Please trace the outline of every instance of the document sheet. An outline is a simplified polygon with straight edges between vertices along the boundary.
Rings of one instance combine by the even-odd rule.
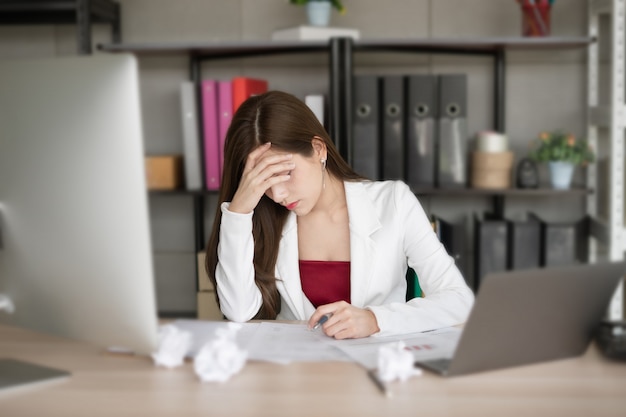
[[[294,362],[337,361],[354,361],[369,369],[376,368],[379,348],[390,343],[403,341],[416,360],[451,358],[461,333],[460,328],[445,328],[428,332],[389,337],[370,337],[358,339],[336,340],[325,335],[320,329],[312,331],[303,323],[257,322],[259,323],[243,323],[236,336],[236,342],[240,347],[248,352],[248,359],[285,364]],[[203,345],[215,337],[215,331],[219,328],[228,326],[228,322],[220,321],[178,320],[173,323],[181,329],[191,332],[193,341],[188,357],[194,357]]]

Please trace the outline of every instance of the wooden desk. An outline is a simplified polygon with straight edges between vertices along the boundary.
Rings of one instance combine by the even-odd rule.
[[[91,345],[0,325],[0,357],[9,357],[68,370],[73,374],[71,378],[46,385],[0,392],[0,413],[1,417],[36,416],[211,416],[269,416],[273,417],[374,416],[523,416],[527,417],[560,416],[626,416],[626,363],[609,362],[599,355],[594,345],[581,357],[448,379],[427,373],[403,383],[391,383],[393,398],[386,398],[380,393],[361,367],[351,363],[297,363],[286,366],[249,361],[243,370],[226,383],[201,383],[194,373],[190,363],[173,370],[154,367],[150,358],[108,354]]]

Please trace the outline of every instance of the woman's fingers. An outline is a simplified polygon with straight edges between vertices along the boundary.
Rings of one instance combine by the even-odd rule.
[[[246,163],[244,167],[244,172],[248,171],[253,168],[256,164],[256,160],[262,156],[266,152],[271,148],[271,142],[267,142],[267,143],[260,145],[249,154],[246,160]]]
[[[293,162],[289,160],[279,160],[269,164],[264,161],[260,163],[249,172],[242,175],[242,183],[244,181],[261,183],[277,175],[281,175],[288,174],[295,166]]]
[[[287,154],[267,153],[270,147],[267,143],[252,151],[247,159],[245,168],[237,190],[230,206],[231,211],[242,213],[249,213],[254,210],[260,200],[266,191],[275,185],[288,181],[290,177],[289,173],[295,166],[292,160],[292,154]]]
[[[316,321],[322,316],[332,310],[332,316],[324,323],[322,327],[325,334],[336,339],[359,338],[369,336],[379,331],[376,318],[372,311],[365,309],[358,308],[348,303],[341,301],[342,302],[333,303],[319,307],[309,320],[309,327],[313,326]]]

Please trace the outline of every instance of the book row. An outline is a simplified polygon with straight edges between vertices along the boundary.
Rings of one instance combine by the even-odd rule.
[[[401,179],[413,187],[432,188],[458,188],[467,186],[469,161],[467,115],[467,74],[413,74],[409,75],[353,75],[352,142],[351,146],[352,166],[358,173],[370,179]],[[246,98],[269,90],[267,80],[244,77],[236,77],[230,80],[203,79],[199,91],[192,81],[181,83],[181,111],[184,151],[185,184],[188,190],[218,190],[221,182],[224,140],[234,112]],[[324,94],[310,94],[304,100],[324,125],[328,127],[326,101]]]
[[[224,143],[227,131],[234,113],[243,102],[252,95],[260,94],[268,90],[268,84],[266,80],[246,77],[236,77],[229,80],[205,79],[201,81],[199,91],[192,81],[184,81],[180,87],[180,102],[182,126],[185,183],[188,190],[199,190],[204,188],[210,190],[218,190],[221,183],[221,177],[223,162]]]

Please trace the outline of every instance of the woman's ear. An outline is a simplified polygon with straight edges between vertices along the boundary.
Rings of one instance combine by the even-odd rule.
[[[314,151],[314,156],[320,159],[326,159],[327,155],[327,150],[326,145],[322,139],[317,136],[314,136],[311,143],[312,146]]]

